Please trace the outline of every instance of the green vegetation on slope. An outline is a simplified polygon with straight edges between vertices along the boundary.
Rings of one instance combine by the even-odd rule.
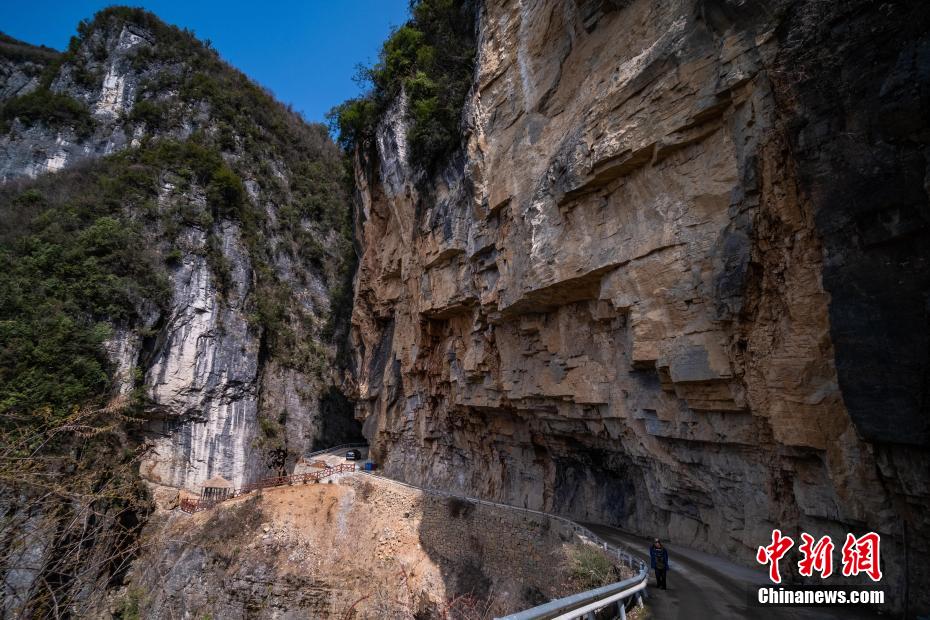
[[[20,186],[6,188],[0,197],[0,343],[0,413],[27,413],[47,406],[62,415],[105,395],[110,383],[110,370],[102,345],[110,333],[110,324],[137,326],[143,312],[160,310],[170,297],[165,266],[181,257],[175,245],[181,227],[193,226],[208,230],[219,220],[237,221],[251,253],[256,277],[253,328],[265,330],[270,349],[281,356],[282,363],[321,374],[324,354],[317,341],[300,341],[289,323],[295,314],[289,289],[279,282],[270,265],[271,255],[265,235],[265,215],[247,202],[242,180],[215,149],[193,140],[182,142],[170,140],[147,141],[142,147]],[[167,172],[184,188],[204,194],[204,205],[188,200],[160,208],[156,203],[160,181]],[[215,236],[211,234],[204,251],[220,288],[229,286],[230,273]],[[159,247],[175,248],[159,255]],[[296,312],[298,320],[313,320]]]
[[[87,136],[93,131],[94,121],[86,105],[69,95],[51,91],[51,85],[63,64],[69,62],[74,65],[74,76],[81,82],[86,83],[96,77],[88,74],[78,53],[79,39],[73,36],[67,51],[60,53],[45,47],[31,46],[0,33],[0,56],[15,62],[30,62],[34,65],[25,67],[32,71],[41,66],[38,87],[31,92],[11,98],[0,107],[0,133],[8,133],[12,128],[13,119],[19,119],[25,126],[30,127],[40,122],[51,128],[72,127],[79,136]]]
[[[17,541],[10,533],[27,528],[51,547],[40,576],[50,587],[30,596],[23,617],[46,617],[59,603],[77,611],[87,591],[108,579],[115,586],[135,551],[139,526],[150,508],[138,474],[137,422],[143,422],[143,390],[132,393],[128,403],[108,404],[113,393],[113,369],[104,347],[116,327],[135,330],[147,341],[156,342],[172,298],[169,276],[191,252],[201,253],[212,271],[223,304],[233,290],[233,267],[223,250],[223,236],[234,223],[248,252],[249,278],[244,302],[251,328],[262,335],[262,355],[322,377],[328,356],[319,337],[335,336],[350,304],[340,301],[330,317],[315,316],[297,297],[317,285],[317,274],[334,290],[344,290],[353,261],[344,156],[322,125],[309,125],[184,31],[167,25],[145,11],[118,7],[104,10],[81,27],[65,54],[36,56],[49,64],[31,69],[40,77],[39,91],[7,102],[0,119],[33,124],[81,126],[84,110],[73,107],[68,96],[101,85],[100,65],[108,52],[105,45],[128,21],[150,32],[155,43],[138,47],[133,63],[143,80],[132,110],[120,121],[140,143],[133,148],[32,180],[12,182],[0,187],[0,462],[0,505],[34,505],[36,512],[16,511],[0,530],[0,539]],[[259,419],[269,444],[278,443],[285,410],[275,419]],[[50,88],[63,74],[76,78],[56,95]],[[33,514],[43,515],[43,531],[36,530]],[[0,544],[0,565],[8,547]]]
[[[49,114],[20,112],[53,95],[46,89],[65,62],[80,62],[103,37],[93,36],[99,28],[117,32],[127,20],[153,33],[157,45],[141,47],[134,61],[147,77],[127,122],[144,121],[147,131],[141,146],[65,172],[5,188],[0,195],[0,390],[0,414],[26,414],[46,407],[60,417],[76,407],[100,402],[110,390],[111,370],[102,346],[114,325],[138,328],[142,314],[157,314],[170,299],[166,270],[176,267],[184,254],[177,244],[180,231],[191,226],[208,232],[204,253],[221,292],[231,288],[231,268],[221,249],[218,222],[237,222],[255,275],[249,309],[252,328],[263,332],[266,347],[281,363],[322,376],[327,355],[317,340],[338,333],[347,306],[343,294],[352,266],[351,226],[342,156],[322,125],[308,125],[185,31],[167,25],[141,9],[113,7],[83,23],[65,54],[44,74],[39,92],[12,100],[3,110],[19,118],[45,119]],[[324,275],[338,298],[326,327],[297,303],[290,284],[282,283],[273,266],[281,252],[304,268],[296,271],[298,277],[313,269]],[[209,109],[209,120],[184,141],[155,133],[191,119],[191,109]],[[175,185],[178,199],[159,204],[157,192],[166,179]],[[264,204],[253,204],[245,189],[245,177],[258,185]],[[181,94],[171,99],[160,98],[167,91]],[[335,232],[325,249],[320,241]]]
[[[46,407],[61,417],[76,407],[98,402],[110,386],[110,367],[102,345],[110,333],[110,325],[135,323],[146,306],[156,309],[170,297],[166,275],[157,257],[144,241],[143,221],[127,218],[128,211],[142,208],[155,197],[159,166],[149,160],[150,153],[131,153],[30,183],[25,190],[8,187],[0,197],[0,340],[0,415],[25,415]]]
[[[29,62],[41,66],[54,61],[60,56],[60,52],[45,46],[35,46],[19,40],[0,32],[0,58],[19,63]]]
[[[461,143],[460,122],[463,106],[472,82],[476,50],[475,31],[475,3],[468,0],[412,0],[411,6],[412,17],[405,25],[395,30],[384,44],[376,66],[361,70],[361,78],[372,85],[367,95],[344,102],[330,113],[331,124],[338,133],[340,144],[350,152],[357,147],[370,147],[377,123],[391,103],[403,90],[408,98],[407,118],[408,122],[409,164],[428,172],[434,171]]]
[[[40,122],[50,127],[70,126],[80,136],[86,136],[93,130],[94,124],[87,106],[68,95],[55,93],[45,88],[39,88],[29,93],[12,98],[0,108],[0,133],[6,133],[11,129],[13,120],[18,119],[28,127]]]

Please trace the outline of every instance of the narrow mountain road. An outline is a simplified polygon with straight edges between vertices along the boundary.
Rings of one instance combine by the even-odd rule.
[[[654,576],[650,573],[647,604],[656,620],[707,618],[796,619],[815,620],[841,618],[879,618],[878,614],[862,607],[850,606],[826,608],[764,607],[749,606],[749,594],[765,577],[760,573],[708,553],[668,543],[670,569],[668,575],[668,590],[656,589]],[[606,541],[624,546],[635,556],[648,562],[651,539],[636,536],[611,527],[589,523],[583,524]]]

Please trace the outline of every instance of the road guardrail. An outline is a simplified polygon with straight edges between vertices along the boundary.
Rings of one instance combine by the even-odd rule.
[[[621,563],[636,571],[636,575],[616,583],[572,595],[535,607],[500,618],[495,620],[572,620],[578,618],[594,618],[594,612],[616,604],[618,617],[625,620],[627,604],[635,600],[641,607],[643,592],[647,586],[648,568],[644,562],[636,558],[623,548],[605,541],[584,526],[563,516],[457,494],[446,491],[421,487],[403,482],[369,471],[363,471],[367,475],[429,494],[458,499],[477,504],[507,509],[554,519],[569,525],[575,534],[587,541],[598,546]]]

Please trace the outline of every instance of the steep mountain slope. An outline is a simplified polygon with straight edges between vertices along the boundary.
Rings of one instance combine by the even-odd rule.
[[[187,33],[167,25],[145,11],[116,7],[81,24],[67,51],[60,53],[4,38],[0,42],[0,263],[0,395],[5,457],[28,455],[47,465],[3,470],[5,612],[41,613],[32,600],[57,591],[56,601],[91,600],[97,579],[116,579],[125,562],[70,566],[74,526],[99,532],[102,557],[114,551],[104,539],[113,530],[135,531],[148,509],[145,490],[135,481],[139,473],[168,505],[182,487],[198,493],[202,481],[219,474],[235,485],[287,468],[310,447],[357,438],[357,426],[338,387],[336,343],[345,332],[348,285],[354,259],[343,158],[322,125],[309,125]],[[127,482],[102,499],[98,493],[118,477]],[[31,553],[28,569],[16,572],[11,562]],[[51,471],[62,476],[52,491],[41,482]]]
[[[663,536],[753,563],[757,547],[770,541],[772,528],[844,538],[847,532],[880,531],[887,589],[893,605],[930,606],[926,592],[915,587],[930,579],[928,375],[928,272],[927,121],[929,12],[917,3],[720,2],[523,2],[499,0],[482,4],[477,25],[478,53],[472,88],[462,112],[462,147],[433,172],[410,158],[410,84],[417,80],[415,71],[366,133],[349,133],[357,148],[360,258],[352,333],[357,365],[357,412],[374,453],[390,475]]]
[[[672,538],[750,563],[775,526],[793,535],[880,532],[888,605],[930,610],[930,507],[928,143],[930,12],[920,3],[700,0],[487,0],[418,0],[411,23],[394,32],[371,76],[374,91],[339,108],[335,120],[353,154],[359,260],[351,318],[354,376],[346,382],[375,457],[390,476]],[[112,7],[85,24],[64,53],[0,37],[0,511],[1,608],[4,616],[106,615],[106,595],[124,584],[155,502],[170,509],[181,488],[196,492],[207,478],[220,474],[236,485],[268,472],[287,470],[306,448],[353,438],[359,431],[338,376],[354,260],[343,157],[322,126],[309,126],[191,36],[140,10]],[[267,600],[279,577],[263,568],[231,610]],[[209,583],[222,595],[227,550],[218,542]],[[157,564],[172,567],[188,547],[167,547]],[[204,582],[181,566],[175,576],[191,592]],[[286,588],[270,598],[285,608],[291,592]],[[159,588],[143,565],[140,583]]]

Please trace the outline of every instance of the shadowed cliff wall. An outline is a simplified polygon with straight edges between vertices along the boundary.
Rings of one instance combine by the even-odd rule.
[[[927,606],[926,593],[913,590],[930,576],[925,557],[930,543],[927,416],[927,114],[927,11],[916,3],[857,3],[599,2],[486,2],[479,15],[479,51],[473,89],[463,113],[463,150],[429,180],[406,163],[405,98],[397,99],[377,129],[376,153],[358,155],[360,262],[353,319],[359,416],[376,457],[391,476],[665,536],[752,563],[756,547],[770,539],[772,527],[835,536],[875,529],[883,535],[887,589],[899,605],[909,581],[911,605]],[[902,539],[906,521],[911,549],[910,576],[904,579]]]

